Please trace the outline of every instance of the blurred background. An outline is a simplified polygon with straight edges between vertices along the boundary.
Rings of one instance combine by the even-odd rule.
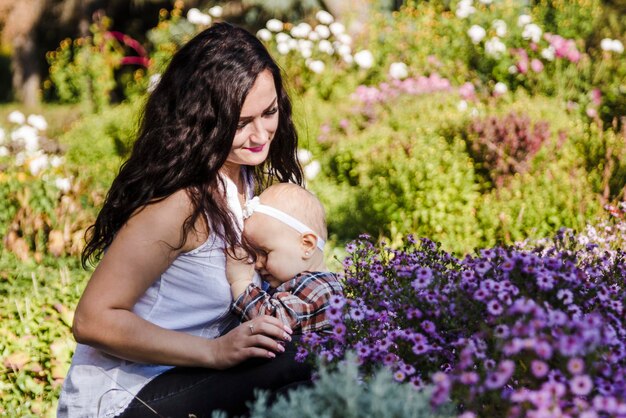
[[[145,0],[0,0],[0,294],[5,302],[0,309],[0,368],[0,416],[54,416],[55,402],[74,348],[70,329],[73,310],[89,274],[78,265],[86,228],[92,223],[115,174],[130,149],[143,103],[173,54],[192,36],[220,20],[245,26],[265,43],[283,70],[293,102],[300,139],[299,155],[309,186],[326,205],[330,233],[328,263],[340,271],[346,244],[364,232],[397,246],[407,234],[431,238],[458,256],[495,245],[537,245],[566,227],[609,248],[623,248],[626,181],[626,0],[441,0],[431,1],[315,0],[167,1]]]

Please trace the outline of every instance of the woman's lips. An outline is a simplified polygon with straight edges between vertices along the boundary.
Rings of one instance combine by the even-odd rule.
[[[254,147],[250,147],[244,148],[247,150],[251,152],[256,153],[262,152],[265,146],[266,145],[260,145],[262,146]]]

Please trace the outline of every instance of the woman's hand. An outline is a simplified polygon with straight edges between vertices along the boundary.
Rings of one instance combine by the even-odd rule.
[[[225,369],[238,364],[250,358],[258,357],[261,358],[274,358],[276,354],[284,351],[283,341],[291,341],[292,330],[278,319],[273,317],[264,315],[243,323],[223,336],[214,340],[215,344],[215,356],[214,363],[218,365],[216,368]]]

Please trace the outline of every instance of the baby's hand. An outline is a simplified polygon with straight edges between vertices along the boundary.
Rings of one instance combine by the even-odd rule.
[[[236,247],[234,250],[235,256],[234,258],[230,252],[226,252],[226,276],[230,285],[232,285],[236,282],[247,282],[247,284],[251,283],[255,273],[254,264],[247,254],[247,252],[240,247]]]

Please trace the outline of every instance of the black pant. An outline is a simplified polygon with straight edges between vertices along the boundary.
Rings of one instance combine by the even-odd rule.
[[[150,382],[136,396],[150,406],[158,415],[151,411],[136,398],[119,417],[124,418],[146,417],[165,418],[188,418],[191,413],[198,418],[210,417],[213,410],[223,410],[231,416],[244,415],[249,411],[246,403],[253,400],[255,389],[265,390],[275,395],[300,385],[310,384],[311,366],[294,361],[295,349],[293,342],[285,344],[285,352],[277,355],[275,359],[251,359],[235,367],[225,370],[218,370],[190,367],[176,367],[160,375]]]

